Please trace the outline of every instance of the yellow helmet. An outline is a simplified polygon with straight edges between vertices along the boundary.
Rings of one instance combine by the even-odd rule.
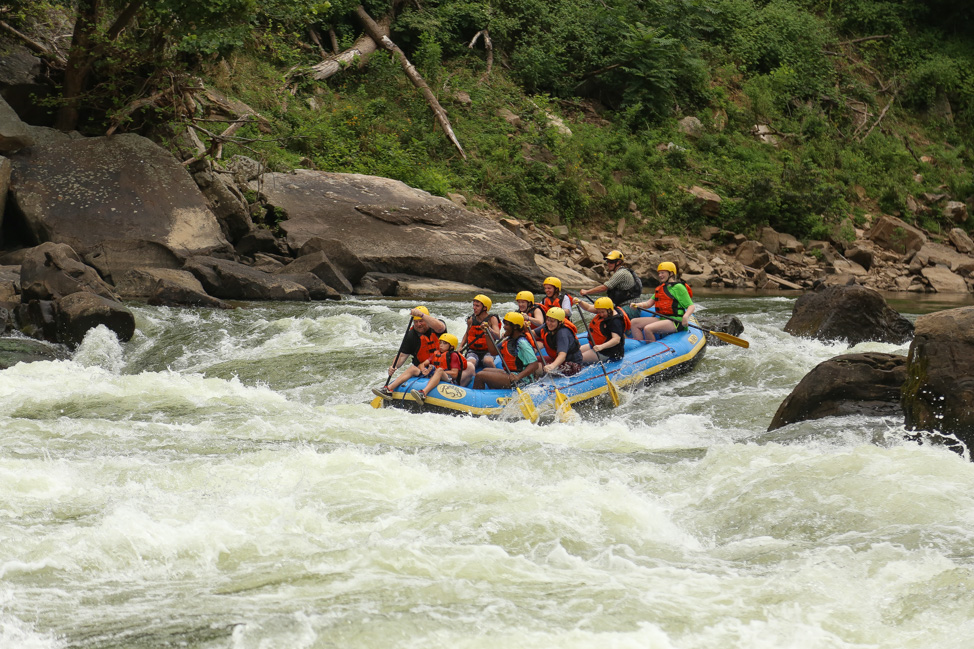
[[[675,264],[672,262],[664,261],[659,264],[656,271],[660,271],[664,270],[669,272],[673,275],[677,275],[677,270]]]
[[[477,294],[473,299],[474,301],[478,301],[484,306],[487,311],[489,311],[492,305],[492,300],[488,297],[481,294]]]
[[[415,309],[421,311],[424,315],[429,315],[429,311],[427,307],[423,306],[416,306]],[[412,320],[416,321],[423,320],[422,316],[413,316]]]
[[[504,317],[504,321],[509,322],[519,327],[523,328],[525,320],[522,314],[518,312],[508,312]]]
[[[562,284],[560,279],[556,277],[551,276],[544,279],[543,284],[549,284],[553,286],[560,292],[562,288]]]
[[[566,314],[563,308],[557,307],[553,307],[547,310],[546,317],[552,318],[561,322],[565,322]]]
[[[446,342],[455,350],[458,344],[458,340],[456,336],[448,333],[443,334],[439,335],[439,341]]]
[[[624,255],[618,250],[612,250],[603,258],[607,261],[624,261]]]
[[[516,294],[515,300],[518,301],[524,300],[530,303],[534,303],[534,295],[529,291],[522,291]]]
[[[595,300],[594,305],[595,309],[604,309],[613,310],[615,305],[612,300],[608,297],[603,296]]]

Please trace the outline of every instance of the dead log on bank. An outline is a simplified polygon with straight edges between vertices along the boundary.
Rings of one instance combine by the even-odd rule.
[[[358,68],[364,67],[370,57],[378,48],[377,42],[367,32],[353,43],[352,47],[324,61],[312,66],[312,77],[318,81],[326,80],[343,69],[357,63]],[[390,32],[391,16],[386,16],[376,23],[379,34],[387,36]],[[337,39],[333,39],[333,47],[337,47]],[[330,35],[335,36],[332,30]]]
[[[403,52],[388,36],[381,33],[379,27],[360,4],[355,10],[356,14],[362,22],[368,35],[376,42],[393,54],[399,61],[401,66],[416,88],[420,90],[434,114],[435,118],[464,160],[468,159],[453,130],[447,114],[438,101],[425,81]]]

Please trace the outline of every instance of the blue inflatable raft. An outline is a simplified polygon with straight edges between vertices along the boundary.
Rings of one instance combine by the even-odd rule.
[[[706,335],[698,329],[691,328],[686,331],[669,334],[662,339],[651,343],[640,342],[627,338],[625,342],[626,351],[623,360],[604,363],[605,373],[600,364],[587,366],[578,374],[568,377],[548,376],[522,389],[525,397],[510,389],[474,389],[441,382],[427,397],[423,405],[410,396],[410,390],[422,390],[429,380],[424,377],[411,378],[397,388],[391,399],[374,401],[376,407],[392,407],[429,412],[464,413],[481,416],[498,417],[505,415],[518,416],[517,400],[529,397],[541,416],[554,415],[556,388],[572,406],[589,403],[597,403],[608,396],[609,390],[606,377],[620,390],[639,383],[660,380],[688,370],[702,357],[706,343]],[[587,333],[580,332],[579,339],[582,344],[587,343]],[[691,316],[691,323],[700,326],[695,318]]]

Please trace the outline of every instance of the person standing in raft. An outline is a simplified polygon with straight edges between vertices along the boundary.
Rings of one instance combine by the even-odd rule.
[[[499,350],[491,340],[490,345],[495,353],[500,353],[505,369],[495,368],[487,368],[476,374],[473,387],[478,390],[487,387],[496,389],[522,387],[531,382],[535,373],[541,368],[535,350],[525,336],[525,321],[523,315],[517,312],[508,312],[504,318],[504,339],[499,342]]]
[[[643,341],[652,342],[669,333],[686,330],[689,319],[696,309],[688,285],[677,277],[677,268],[673,262],[661,262],[657,269],[660,280],[653,297],[645,302],[632,304],[635,307],[653,310],[662,316],[669,316],[680,320],[679,327],[672,318],[640,317],[633,320],[631,328],[633,339]]]
[[[642,291],[642,284],[640,279],[633,270],[624,264],[624,256],[619,250],[612,250],[605,256],[604,261],[606,272],[609,276],[605,283],[590,289],[584,289],[580,291],[581,296],[585,296],[595,293],[605,292],[615,306],[622,308],[631,318],[639,316],[638,310],[630,306],[631,301],[639,298]]]
[[[543,368],[544,372],[567,376],[577,374],[582,368],[583,359],[581,354],[579,342],[576,335],[577,329],[566,316],[565,311],[560,307],[550,307],[547,312],[544,325],[535,331],[536,336],[542,342],[546,363]]]
[[[516,294],[515,300],[518,306],[518,310],[525,317],[526,327],[531,328],[538,327],[544,324],[545,312],[543,308],[535,303],[534,294],[529,291],[522,291]]]
[[[391,386],[393,390],[412,376],[429,376],[429,381],[423,390],[412,389],[409,394],[420,404],[424,404],[427,397],[440,382],[444,380],[450,383],[456,383],[462,371],[467,365],[466,359],[456,351],[458,340],[453,334],[445,333],[439,337],[439,349],[417,367],[411,367],[402,373],[399,378],[395,380]]]
[[[562,283],[560,279],[552,276],[546,278],[543,282],[543,289],[545,296],[540,304],[540,306],[545,313],[552,307],[561,307],[567,314],[571,311],[574,301],[570,296],[561,292],[562,288]]]
[[[484,330],[485,326],[489,328],[494,338],[500,337],[501,324],[498,317],[489,313],[493,301],[487,296],[481,294],[473,297],[473,314],[467,317],[467,329],[462,339],[466,352],[467,368],[463,371],[459,384],[463,386],[467,385],[472,377],[480,368],[495,368],[494,358],[489,353],[488,343],[490,338]]]
[[[447,329],[445,322],[430,315],[426,306],[416,306],[410,311],[412,318],[412,325],[406,333],[393,363],[388,369],[388,374],[390,378],[400,366],[411,356],[413,357],[411,369],[417,367],[439,348],[439,336],[445,333]],[[393,390],[388,387],[384,386],[379,388],[373,388],[371,392],[385,399],[391,399]],[[402,383],[403,379],[393,383],[396,387]]]
[[[621,308],[615,306],[609,297],[599,297],[592,306],[579,301],[579,307],[595,313],[595,317],[590,321],[588,329],[590,343],[581,347],[584,364],[593,364],[601,360],[614,361],[620,360],[624,357],[626,332],[630,329],[630,318]]]

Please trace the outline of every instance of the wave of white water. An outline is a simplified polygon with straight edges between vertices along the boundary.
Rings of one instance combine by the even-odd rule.
[[[71,360],[18,365],[0,373],[0,647],[324,647],[833,648],[965,648],[974,628],[974,470],[966,460],[940,447],[903,442],[901,421],[853,417],[804,423],[765,433],[778,403],[808,370],[846,347],[793,339],[780,331],[792,304],[781,299],[710,301],[713,311],[741,312],[752,348],[711,348],[693,373],[628,395],[620,410],[601,411],[578,423],[548,425],[372,409],[366,402],[396,348],[410,303],[377,300],[308,305],[259,305],[230,312],[138,307],[139,335],[123,346],[105,331],[93,332]],[[457,331],[467,304],[446,301],[431,305]],[[856,348],[905,353],[906,347],[872,344]]]

